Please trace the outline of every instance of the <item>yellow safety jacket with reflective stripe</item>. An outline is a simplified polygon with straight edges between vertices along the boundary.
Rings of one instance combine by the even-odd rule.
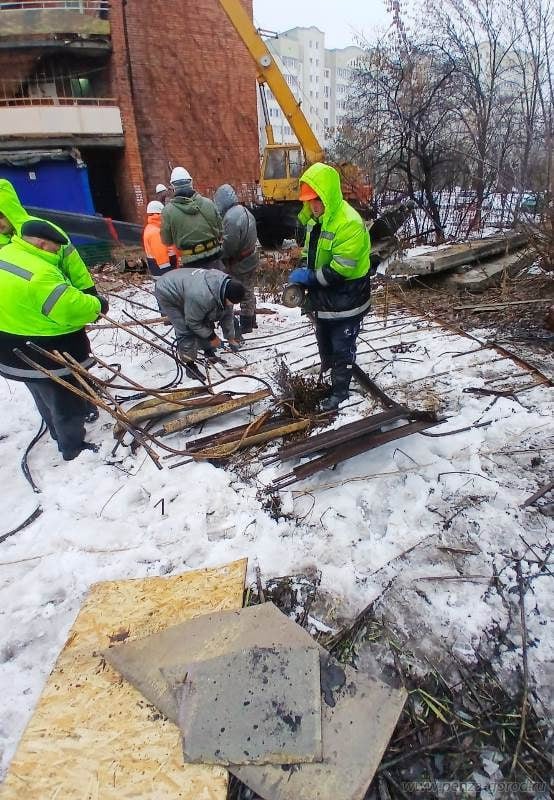
[[[306,227],[306,236],[302,259],[314,272],[316,281],[308,290],[305,309],[317,312],[318,319],[338,320],[364,315],[370,308],[370,239],[368,231],[359,213],[343,199],[339,173],[331,166],[319,162],[310,166],[300,177],[300,181],[310,186],[324,203],[324,214],[317,220],[313,217],[309,203],[305,203],[298,217]]]
[[[58,254],[44,251],[14,235],[10,244],[0,249],[0,331],[12,334],[45,337],[63,335],[80,329],[97,318],[101,309],[100,301],[96,296],[86,294],[72,286],[60,270]]]

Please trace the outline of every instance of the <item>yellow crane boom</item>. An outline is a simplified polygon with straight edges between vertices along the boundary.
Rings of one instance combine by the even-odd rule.
[[[283,112],[304,152],[305,159],[308,164],[323,160],[324,152],[298,102],[286,81],[273,56],[254,26],[240,0],[219,0],[220,4],[255,62],[259,84],[268,86]],[[271,124],[266,116],[266,132],[268,145],[275,144]]]

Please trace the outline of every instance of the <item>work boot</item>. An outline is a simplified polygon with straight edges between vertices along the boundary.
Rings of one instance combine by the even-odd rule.
[[[255,318],[252,316],[242,315],[241,313],[240,318],[240,331],[242,335],[252,333],[254,325]]]
[[[332,392],[329,397],[325,399],[321,402],[321,408],[324,412],[328,412],[337,410],[339,406],[343,401],[347,399],[348,395],[344,396],[340,396]]]
[[[99,452],[100,446],[94,443],[82,441],[79,447],[72,450],[67,450],[62,453],[63,461],[71,461],[75,459],[83,450],[89,450],[95,452]]]
[[[85,423],[91,423],[96,421],[99,417],[99,411],[97,407],[91,404],[89,404],[87,412],[85,418]]]

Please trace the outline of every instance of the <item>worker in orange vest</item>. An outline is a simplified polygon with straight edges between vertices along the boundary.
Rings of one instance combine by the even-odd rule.
[[[149,202],[147,206],[147,224],[144,229],[143,234],[143,244],[147,259],[148,267],[150,274],[155,281],[162,275],[178,266],[178,254],[175,247],[165,245],[161,240],[160,230],[161,226],[161,216],[164,206],[160,201],[155,200]]]

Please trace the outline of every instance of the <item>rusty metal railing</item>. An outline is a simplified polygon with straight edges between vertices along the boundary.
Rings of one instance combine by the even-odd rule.
[[[96,16],[107,19],[109,13],[110,5],[109,0],[0,0],[0,11],[19,11],[42,10],[71,11],[87,15]]]
[[[75,106],[79,105],[90,106],[116,106],[118,103],[116,98],[76,97],[0,97],[0,107],[17,107],[40,106]]]

